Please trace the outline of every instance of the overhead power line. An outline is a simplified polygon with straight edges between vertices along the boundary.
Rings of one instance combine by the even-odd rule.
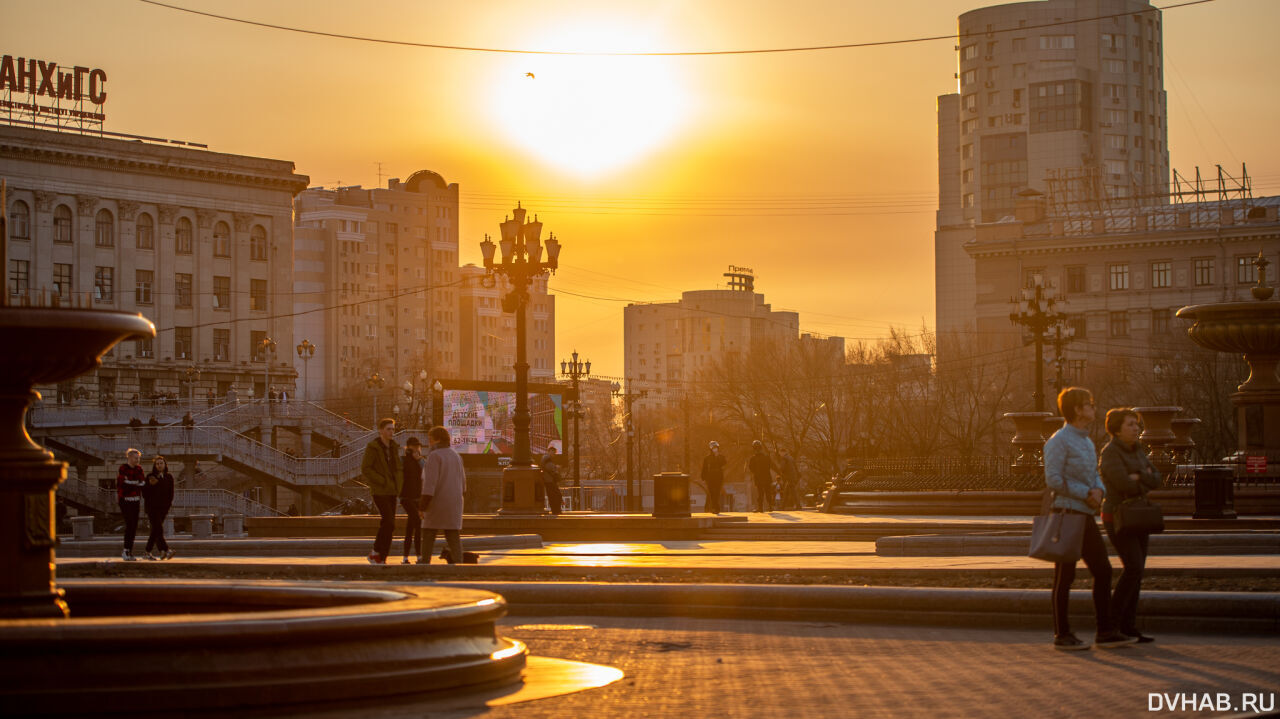
[[[899,39],[823,45],[771,48],[653,52],[602,52],[537,50],[468,46],[396,40],[322,31],[263,22],[213,13],[151,0],[138,0],[146,4],[215,19],[271,29],[330,38],[399,46],[445,50],[510,54],[607,57],[651,57],[737,55],[806,52],[888,46],[957,39],[955,33]],[[1117,13],[1003,29],[991,30],[987,34],[1015,32],[1130,16],[1146,12],[1161,11],[1214,2],[1218,0],[1189,0],[1144,11]]]

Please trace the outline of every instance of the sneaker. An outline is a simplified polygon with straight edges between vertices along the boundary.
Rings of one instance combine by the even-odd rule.
[[[175,551],[171,548],[166,550],[162,556],[162,559],[167,560],[172,559],[175,555]]]
[[[386,564],[386,558],[380,555],[375,552],[371,552],[366,558],[368,562],[372,565]]]
[[[122,551],[122,561],[136,561],[136,559],[130,551],[126,549]]]
[[[153,555],[152,552],[148,551],[145,554],[145,559],[151,561],[156,561],[161,558],[157,555]]]
[[[1122,633],[1137,640],[1136,643],[1141,644],[1151,643],[1155,642],[1155,638],[1143,634],[1139,631],[1135,629],[1133,630],[1124,630]]]
[[[417,557],[416,564],[430,564],[430,556],[421,555]]]
[[[1097,634],[1095,638],[1095,645],[1100,648],[1118,648],[1139,642],[1138,638],[1129,636],[1117,631],[1111,631]]]
[[[1073,634],[1070,633],[1062,636],[1055,637],[1053,645],[1055,650],[1070,651],[1077,651],[1090,649],[1090,645],[1082,641]]]
[[[410,560],[408,556],[404,556],[401,562],[402,565],[406,565],[410,564]]]

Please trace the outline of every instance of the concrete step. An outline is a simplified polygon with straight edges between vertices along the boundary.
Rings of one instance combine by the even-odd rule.
[[[1030,534],[1010,534],[996,535],[908,536],[882,537],[876,541],[877,556],[1025,556],[1029,546]],[[1247,555],[1280,555],[1280,532],[1256,532],[1237,534],[1193,533],[1164,533],[1150,536],[1149,554],[1164,556],[1184,555],[1213,556]],[[1113,555],[1117,554],[1108,540],[1108,550]]]

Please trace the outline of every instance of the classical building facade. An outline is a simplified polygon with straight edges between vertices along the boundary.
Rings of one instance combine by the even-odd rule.
[[[1186,322],[1173,316],[1179,308],[1193,304],[1250,299],[1249,289],[1257,280],[1255,260],[1261,252],[1274,268],[1280,259],[1280,196],[1217,202],[1174,204],[1099,217],[1086,215],[1064,218],[1047,217],[1030,199],[1014,221],[977,225],[975,240],[964,247],[976,267],[976,331],[987,337],[1005,336],[1009,346],[1022,346],[1020,330],[1010,323],[1011,297],[1038,282],[1055,292],[1075,338],[1065,346],[1065,381],[1119,382],[1132,373],[1148,378],[1162,373],[1155,370],[1177,354],[1197,351],[1185,334]],[[1274,284],[1273,270],[1267,279]]]
[[[385,188],[308,189],[296,198],[296,243],[294,299],[299,339],[307,339],[318,348],[307,362],[294,355],[298,373],[309,377],[308,395],[316,400],[363,393],[366,379],[376,372],[390,385],[399,386],[405,378],[415,382],[424,370],[429,377],[458,378],[462,360],[459,342],[459,301],[461,285],[458,263],[458,186],[425,169],[403,182],[392,178]]]
[[[7,292],[14,303],[74,305],[139,312],[156,323],[156,339],[123,342],[105,357],[101,368],[57,392],[59,401],[71,393],[123,405],[137,395],[144,399],[157,394],[225,396],[229,389],[262,396],[268,369],[271,387],[292,390],[295,376],[291,361],[281,353],[294,342],[292,200],[306,185],[307,177],[295,174],[292,162],[225,154],[196,149],[0,125],[0,176],[7,180],[9,222]],[[277,354],[262,355],[263,338],[277,342]],[[194,386],[187,384],[191,368],[201,371]]]
[[[1144,0],[1044,0],[987,7],[960,15],[957,44],[957,92],[939,96],[937,106],[939,193],[935,246],[937,323],[940,331],[958,330],[973,323],[974,267],[964,247],[974,239],[973,226],[1013,216],[1020,193],[1035,191],[1046,196],[1051,212],[1087,207],[1132,207],[1165,203],[1170,179],[1166,95],[1163,85],[1162,13]]]
[[[461,268],[460,311],[460,336],[461,378],[467,379],[510,382],[515,380],[513,367],[516,353],[515,314],[502,312],[501,299],[511,289],[507,276],[499,274],[487,280],[484,268],[469,264]],[[542,276],[531,281],[526,320],[526,349],[531,381],[553,381],[556,375],[555,332],[555,297],[548,292],[548,276]]]

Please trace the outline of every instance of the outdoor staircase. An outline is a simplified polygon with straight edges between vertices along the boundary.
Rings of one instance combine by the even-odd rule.
[[[282,513],[266,505],[222,489],[176,489],[170,516],[187,516],[193,514],[241,514],[248,517],[282,516]],[[79,480],[69,479],[58,486],[57,491],[58,498],[77,507],[103,514],[119,513],[117,491]]]

